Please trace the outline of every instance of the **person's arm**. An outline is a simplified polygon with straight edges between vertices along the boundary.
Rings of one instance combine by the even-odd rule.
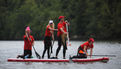
[[[52,31],[58,31],[58,29],[54,29],[50,27],[48,28]]]
[[[25,40],[29,40],[29,37],[27,32],[25,32],[25,37],[26,35]]]
[[[25,34],[28,39],[28,35],[26,31]]]
[[[87,46],[84,46],[84,51],[87,56],[88,56],[87,49],[86,51]]]
[[[91,58],[93,50],[93,48],[91,48],[90,51],[90,58]]]
[[[34,38],[32,36],[32,46],[34,46]]]
[[[68,34],[69,33],[65,32],[61,27],[60,29],[64,34]]]
[[[54,31],[50,31],[52,35],[52,40],[54,40]]]

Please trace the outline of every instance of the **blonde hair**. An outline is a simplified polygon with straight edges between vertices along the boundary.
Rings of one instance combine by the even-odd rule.
[[[55,29],[55,25],[56,24],[52,23],[52,26],[49,26],[54,29]],[[50,25],[50,24],[49,22],[48,25]]]

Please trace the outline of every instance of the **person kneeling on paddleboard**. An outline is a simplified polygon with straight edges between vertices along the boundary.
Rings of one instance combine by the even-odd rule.
[[[22,55],[18,55],[17,58],[19,58],[19,57],[24,59],[27,58],[31,58],[32,56],[32,47],[34,44],[34,38],[30,33],[31,31],[29,25],[28,28],[27,26],[25,30],[24,41],[24,54]]]
[[[91,58],[93,50],[93,46],[94,40],[93,38],[89,38],[89,40],[83,44],[79,46],[77,54],[77,56],[70,57],[72,58],[70,59],[77,58],[87,58],[88,55],[87,50],[91,49],[90,50],[90,58]]]
[[[58,30],[56,29],[54,29],[54,25],[53,20],[50,20],[49,23],[46,28],[44,40],[44,50],[42,56],[43,59],[46,51],[47,51],[48,57],[49,59],[50,57],[50,48],[52,45],[51,38],[51,36],[54,41],[54,36],[53,32]]]

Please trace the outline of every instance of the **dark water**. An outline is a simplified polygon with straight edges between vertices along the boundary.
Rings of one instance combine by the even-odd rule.
[[[18,54],[22,54],[23,52],[23,45],[24,45],[23,41],[0,41],[0,69],[121,69],[121,44],[117,42],[95,42],[94,45],[94,49],[93,54],[104,55],[116,55],[116,57],[110,57],[110,58],[109,62],[105,63],[100,62],[88,63],[44,63],[40,62],[38,63],[34,62],[34,63],[16,62],[7,62],[7,59],[10,58],[15,58]],[[79,42],[81,41],[72,41],[71,44],[71,46],[68,46],[68,48],[66,57],[67,59],[69,55],[75,55],[77,51],[78,46],[83,43],[83,41]],[[43,41],[37,41],[35,42],[35,46],[36,50],[40,53],[38,54],[42,54],[43,49],[44,45],[43,47]],[[54,57],[55,53],[57,46],[57,42],[55,42],[54,47],[54,54],[52,54]],[[61,58],[62,58],[62,48],[61,50],[58,57]],[[36,57],[34,53],[34,50],[33,52],[33,56]],[[45,55],[45,59],[46,57],[48,55]]]

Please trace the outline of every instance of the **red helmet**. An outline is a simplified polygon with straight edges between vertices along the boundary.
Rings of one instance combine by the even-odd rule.
[[[94,39],[93,38],[89,38],[89,43],[90,41],[94,42]]]
[[[61,19],[65,17],[63,16],[59,16],[58,20],[59,19]]]

